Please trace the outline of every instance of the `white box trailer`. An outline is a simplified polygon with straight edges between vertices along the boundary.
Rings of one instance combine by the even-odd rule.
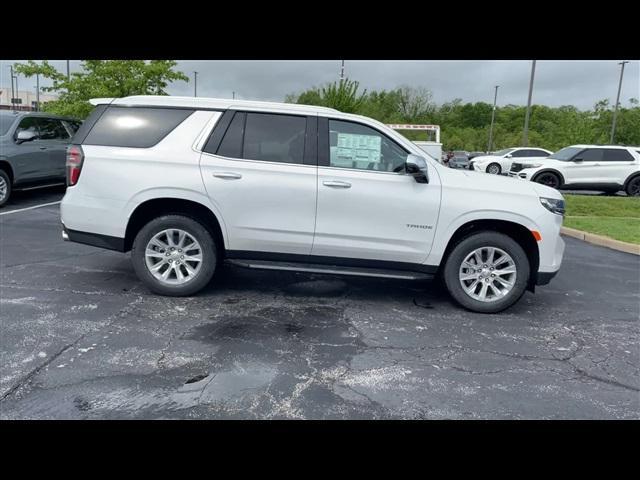
[[[429,139],[425,141],[412,141],[424,151],[439,162],[442,162],[442,144],[440,141],[440,127],[436,125],[400,124],[388,124],[386,125],[395,130],[420,131],[426,131]]]

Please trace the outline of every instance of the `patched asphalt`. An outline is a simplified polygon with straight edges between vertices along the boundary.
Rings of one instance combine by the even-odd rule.
[[[51,206],[0,216],[0,419],[164,418],[333,419],[636,419],[640,417],[640,257],[601,248],[568,237],[563,269],[551,284],[525,295],[519,304],[495,316],[475,314],[459,308],[437,282],[415,282],[250,270],[224,266],[207,289],[191,299],[154,296],[136,279],[128,255],[61,241],[58,205]],[[24,197],[0,212],[32,206],[34,198],[24,192]],[[33,193],[42,204],[60,198],[59,191]]]

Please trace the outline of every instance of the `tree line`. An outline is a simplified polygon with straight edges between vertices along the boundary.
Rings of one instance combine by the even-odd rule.
[[[485,102],[465,103],[459,98],[438,106],[433,100],[432,93],[424,87],[401,86],[393,90],[361,91],[358,81],[344,79],[324,86],[311,88],[301,93],[287,95],[286,102],[332,107],[344,112],[365,115],[386,123],[436,124],[441,126],[441,139],[444,150],[487,151],[522,145],[524,121],[526,112],[526,106],[508,105],[496,108],[492,147],[488,148],[489,132],[493,105]],[[529,145],[548,149],[554,151],[572,144],[606,144],[610,142],[613,108],[607,100],[600,100],[592,109],[584,111],[570,105],[555,107],[532,105],[529,128]],[[630,98],[627,106],[623,105],[618,109],[615,144],[640,145],[640,106],[637,98]],[[402,131],[411,140],[424,139],[424,133]]]
[[[466,103],[459,99],[439,105],[434,102],[432,94],[427,88],[403,86],[390,90],[361,90],[358,81],[343,79],[318,87],[312,87],[300,93],[286,95],[285,102],[332,107],[343,112],[365,115],[386,123],[436,124],[441,126],[441,140],[445,150],[487,151],[522,145],[526,106],[506,105],[496,109],[492,147],[488,148],[489,130],[493,105],[484,102]],[[178,81],[190,81],[186,75],[176,69],[177,62],[170,60],[84,60],[81,71],[72,73],[69,78],[45,61],[38,63],[31,61],[15,65],[15,71],[27,77],[38,75],[51,80],[52,85],[43,89],[57,94],[59,99],[43,104],[43,110],[84,119],[94,107],[87,100],[98,97],[121,97],[133,95],[166,95],[168,84]],[[529,132],[529,144],[555,151],[567,145],[583,143],[590,144],[607,144],[610,139],[613,109],[607,100],[600,100],[592,109],[584,111],[570,105],[558,107],[532,105]],[[637,98],[632,98],[618,110],[615,143],[627,145],[640,145],[640,106]],[[401,132],[413,140],[424,139],[425,132]]]

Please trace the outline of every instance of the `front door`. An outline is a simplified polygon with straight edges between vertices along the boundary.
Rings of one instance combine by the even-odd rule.
[[[48,171],[50,167],[49,163],[48,142],[41,139],[38,127],[38,117],[25,117],[19,123],[14,133],[15,153],[13,156],[16,184],[33,182],[41,178],[44,172]],[[17,137],[19,132],[26,131],[34,132],[36,136],[33,140],[25,141],[18,144]]]
[[[405,175],[405,163],[408,152],[393,140],[374,128],[355,122],[319,118],[319,137],[318,200],[316,224],[312,255],[420,264],[424,261],[431,250],[440,205],[440,186],[436,175],[432,175],[431,184],[418,184],[411,175]]]
[[[212,142],[216,131],[205,147],[200,162],[202,175],[206,189],[212,202],[221,213],[228,239],[227,249],[236,252],[261,252],[309,255],[312,246],[316,209],[316,140],[315,129],[316,117],[248,112],[228,112],[224,115],[231,115],[232,119],[218,142]],[[221,120],[216,128],[226,127]],[[306,139],[307,131],[314,133]]]

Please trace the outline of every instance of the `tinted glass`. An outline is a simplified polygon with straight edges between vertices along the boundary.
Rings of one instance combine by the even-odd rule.
[[[155,145],[188,117],[194,111],[185,109],[109,107],[99,119],[88,134],[83,143],[91,145],[101,145],[146,148]]]
[[[549,155],[550,154],[546,152],[541,150],[530,150],[531,153],[530,156],[535,157],[548,157]]]
[[[14,134],[15,138],[22,131],[31,131],[39,135],[37,119],[34,117],[26,117],[21,120]]]
[[[582,148],[574,147],[566,147],[552,154],[549,158],[563,161],[567,161],[574,157],[576,154],[582,150]]]
[[[43,140],[65,140],[70,138],[69,134],[60,120],[43,118],[38,118],[38,125],[40,132],[40,138]]]
[[[510,148],[506,149],[500,150],[498,151],[491,154],[497,156],[502,156],[507,154],[514,150],[512,149],[514,148]]]
[[[242,143],[244,128],[244,122],[245,114],[237,112],[234,116],[226,132],[218,149],[217,154],[222,156],[238,158],[242,158]]]
[[[603,161],[609,161],[630,162],[634,160],[632,156],[628,151],[620,149],[604,149]]]
[[[247,159],[302,164],[303,160],[305,134],[306,126],[306,117],[285,115],[247,113],[244,137],[243,152],[243,158]]]
[[[404,172],[408,152],[391,139],[374,129],[360,124],[335,120],[329,120],[329,130],[330,166],[335,167],[390,172]]]
[[[586,150],[577,155],[576,158],[580,158],[584,161],[590,161],[597,162],[603,160],[603,149],[586,149]]]
[[[6,135],[8,131],[11,126],[15,120],[15,116],[11,115],[4,115],[0,114],[0,136]]]
[[[522,150],[512,151],[512,157],[515,158],[522,158],[531,156],[530,153],[532,151],[526,149]]]

